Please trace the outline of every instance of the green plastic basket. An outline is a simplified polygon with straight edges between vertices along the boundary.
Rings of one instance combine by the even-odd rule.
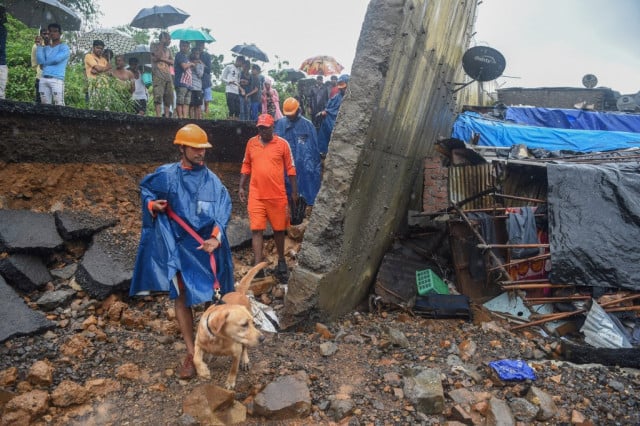
[[[416,282],[419,295],[425,295],[431,293],[435,293],[439,294],[448,295],[449,291],[447,284],[442,281],[443,280],[431,270],[429,269],[424,270],[416,271]]]

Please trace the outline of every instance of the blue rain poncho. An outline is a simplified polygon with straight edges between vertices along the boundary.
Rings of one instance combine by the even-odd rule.
[[[175,299],[179,294],[175,278],[177,272],[181,272],[186,288],[186,305],[190,306],[212,300],[214,295],[214,277],[208,252],[197,249],[199,243],[166,214],[160,213],[154,218],[147,207],[151,200],[166,199],[171,209],[205,240],[209,239],[215,226],[220,229],[221,245],[214,252],[217,269],[217,277],[220,283],[222,294],[233,290],[234,285],[232,256],[226,233],[226,229],[231,213],[231,199],[227,190],[218,177],[204,166],[191,169],[182,168],[179,162],[161,166],[153,173],[145,177],[140,184],[142,201],[142,231],[130,291],[131,296],[148,292],[169,292],[171,299]]]
[[[339,91],[335,96],[330,99],[325,108],[326,114],[321,124],[318,134],[318,147],[321,154],[326,154],[328,151],[328,146],[335,123],[343,98],[343,92]]]
[[[316,129],[312,123],[307,119],[299,115],[297,118],[292,120],[287,117],[283,117],[276,122],[274,130],[277,135],[287,140],[289,144],[294,160],[296,171],[296,176],[299,195],[304,198],[305,202],[309,205],[313,205],[321,184],[321,160]],[[287,194],[290,195],[291,189],[287,175],[286,180]]]

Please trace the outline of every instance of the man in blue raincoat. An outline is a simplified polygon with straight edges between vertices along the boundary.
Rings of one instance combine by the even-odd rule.
[[[301,115],[298,99],[291,97],[285,100],[283,104],[283,112],[285,116],[276,122],[274,132],[288,141],[295,163],[297,184],[299,196],[308,205],[313,206],[321,183],[321,157],[318,149],[317,134],[315,127],[309,120]],[[287,195],[291,194],[287,179]]]
[[[176,318],[187,349],[187,355],[178,372],[180,378],[187,379],[195,376],[195,369],[193,364],[194,340],[192,305],[212,301],[218,289],[221,294],[232,291],[234,286],[232,256],[226,233],[226,229],[232,210],[231,199],[227,190],[218,177],[204,165],[205,150],[211,146],[203,129],[194,124],[187,124],[177,132],[174,142],[180,148],[181,162],[161,166],[153,173],[145,177],[140,184],[143,205],[141,238],[130,290],[131,295],[147,294],[151,292],[169,292],[170,298],[175,301]],[[198,239],[189,231],[197,233]],[[186,225],[179,224],[180,218]]]
[[[317,114],[323,118],[318,134],[318,147],[323,158],[326,156],[328,150],[328,146],[335,123],[349,80],[349,75],[345,74],[338,78],[337,86],[339,90],[337,94],[330,99],[325,108]]]

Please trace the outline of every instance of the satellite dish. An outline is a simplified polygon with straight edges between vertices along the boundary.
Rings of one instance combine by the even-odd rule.
[[[624,95],[619,97],[616,103],[618,111],[632,112],[635,111],[638,106],[633,96],[629,95]]]
[[[506,61],[503,55],[498,51],[492,48],[484,46],[477,46],[469,49],[464,53],[462,60],[463,68],[466,74],[474,80],[482,82],[494,80],[502,74],[506,66]]]
[[[587,88],[593,88],[597,85],[598,81],[597,77],[595,75],[591,74],[587,74],[582,77],[582,84]]]

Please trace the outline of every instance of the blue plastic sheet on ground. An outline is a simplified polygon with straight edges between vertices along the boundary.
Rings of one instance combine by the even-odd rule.
[[[640,134],[628,132],[560,129],[519,125],[485,117],[473,112],[467,112],[458,116],[454,124],[452,137],[460,139],[466,142],[470,141],[475,133],[480,135],[478,146],[509,147],[519,144],[525,144],[529,149],[541,148],[551,151],[599,152],[640,147]]]
[[[489,366],[495,370],[501,380],[507,381],[524,380],[536,380],[536,376],[534,371],[524,360],[512,360],[504,359],[506,360],[493,361],[489,362]]]
[[[619,131],[640,133],[640,114],[633,114],[618,112],[608,112],[590,111],[578,109],[545,108],[527,107],[508,107],[505,112],[505,119],[516,124],[553,128],[584,130]]]

